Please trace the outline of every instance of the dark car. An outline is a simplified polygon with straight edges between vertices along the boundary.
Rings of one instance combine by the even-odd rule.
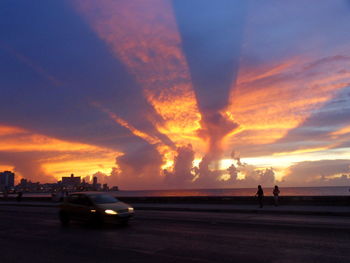
[[[134,214],[134,209],[129,205],[108,194],[104,193],[92,192],[82,192],[80,193],[73,193],[64,199],[64,201],[60,207],[59,214],[59,219],[63,225],[69,225],[70,220],[74,220],[85,221],[97,224],[108,223],[118,223],[127,224],[129,220]]]

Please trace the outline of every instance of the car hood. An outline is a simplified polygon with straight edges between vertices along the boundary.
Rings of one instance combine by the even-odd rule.
[[[131,206],[123,202],[120,201],[116,203],[99,204],[96,205],[96,207],[97,207],[104,210],[109,209],[117,211],[119,210],[126,209]]]

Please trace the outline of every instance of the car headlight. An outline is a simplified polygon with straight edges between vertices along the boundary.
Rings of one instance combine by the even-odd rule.
[[[128,211],[130,212],[134,212],[134,208],[130,207],[128,207]]]
[[[113,210],[108,209],[104,211],[106,212],[104,213],[111,215],[115,215],[119,213]]]

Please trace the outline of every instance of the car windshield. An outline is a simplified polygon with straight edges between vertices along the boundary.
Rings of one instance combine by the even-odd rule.
[[[97,194],[99,195],[95,194],[97,195],[90,195],[90,197],[94,203],[98,204],[115,203],[120,201],[114,197],[110,195],[102,194]]]

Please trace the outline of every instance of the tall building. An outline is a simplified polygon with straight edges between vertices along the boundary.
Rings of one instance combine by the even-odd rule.
[[[97,177],[93,177],[93,190],[96,191],[97,191],[99,187],[98,188],[99,185],[97,181]]]
[[[9,188],[14,187],[14,180],[15,174],[13,172],[9,171],[5,171],[0,173],[0,188]]]

